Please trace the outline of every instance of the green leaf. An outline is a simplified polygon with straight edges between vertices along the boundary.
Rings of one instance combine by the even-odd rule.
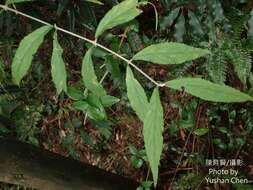
[[[12,74],[13,82],[18,85],[23,77],[24,77],[30,67],[33,57],[33,56],[37,51],[40,45],[43,41],[44,37],[52,28],[51,26],[43,26],[26,36],[21,42],[16,52],[12,65]]]
[[[33,1],[35,0],[6,0],[5,5],[7,5],[19,3],[28,2]]]
[[[104,109],[102,109],[95,107],[89,106],[89,108],[87,110],[88,117],[92,119],[92,120],[99,121],[106,119],[106,114]]]
[[[146,114],[144,122],[143,133],[144,139],[144,143],[149,163],[150,163],[151,170],[153,175],[154,185],[156,186],[158,178],[158,171],[163,145],[163,138],[162,134],[164,125],[163,114],[163,109],[160,100],[158,88],[155,88],[154,90],[150,101],[149,110]]]
[[[93,93],[89,93],[87,97],[87,101],[89,105],[87,112],[88,116],[92,119],[96,121],[97,121],[101,120],[106,119],[106,113],[104,108],[102,104],[100,99],[95,95]]]
[[[198,19],[192,11],[189,11],[188,13],[189,19],[189,23],[192,28],[193,28],[193,32],[194,34],[198,34],[202,35],[203,33],[203,31],[200,23]]]
[[[67,77],[66,70],[63,58],[62,57],[63,50],[60,45],[57,39],[57,34],[55,31],[54,35],[53,44],[53,51],[51,61],[51,71],[52,79],[54,83],[57,90],[58,95],[59,94],[63,91],[67,92]]]
[[[209,54],[209,51],[205,49],[195,48],[181,43],[169,42],[171,43],[166,42],[149,46],[145,48],[141,51],[136,54],[133,58],[133,60],[141,60],[155,63],[160,64],[180,64],[206,55]]]
[[[106,56],[105,60],[105,64],[107,69],[111,74],[114,79],[117,79],[121,77],[122,76],[120,71],[119,64],[119,60],[114,59],[113,56],[109,55],[111,56]]]
[[[89,43],[85,43],[85,47],[88,49],[92,48],[93,46],[92,55],[93,57],[98,58],[104,59],[107,57],[105,56],[109,56],[107,55],[113,56],[104,50],[100,48],[95,47],[91,44]]]
[[[73,108],[84,112],[87,113],[88,117],[96,121],[102,120],[106,118],[106,114],[104,109],[102,105],[97,102],[96,104],[98,105],[94,105],[94,102],[90,102],[94,100],[89,100],[85,101],[77,101],[72,104]],[[96,97],[94,96],[94,94],[92,98]]]
[[[120,101],[119,99],[113,96],[107,95],[101,97],[101,102],[103,106],[108,107],[109,107],[115,104]]]
[[[206,134],[207,132],[208,134],[209,129],[207,128],[199,128],[195,130],[194,133],[194,134],[198,136],[202,136]]]
[[[77,101],[73,103],[73,108],[78,109],[76,110],[84,111],[88,109],[89,105],[86,101]]]
[[[160,27],[162,31],[166,29],[166,28],[171,26],[176,18],[177,18],[178,14],[179,14],[180,8],[175,8],[177,9],[173,9],[170,13],[170,14],[164,17],[160,24]]]
[[[103,5],[105,4],[98,0],[86,0],[88,2],[95,3],[96,4]]]
[[[67,91],[67,95],[70,96],[68,97],[74,100],[80,100],[84,99],[84,96],[83,92],[78,89],[74,87],[68,87]]]
[[[95,38],[97,38],[105,31],[119,25],[127,22],[133,19],[141,13],[141,10],[137,9],[136,7],[138,3],[138,0],[126,0],[122,2],[115,6],[110,10],[107,13],[102,19],[99,24],[96,31]]]
[[[138,81],[135,79],[133,74],[129,66],[127,68],[126,80],[127,90],[127,95],[129,99],[130,103],[131,106],[141,120],[144,121],[145,117],[147,113],[147,110],[149,110],[149,104],[144,90]]]
[[[186,32],[185,23],[185,18],[183,14],[181,14],[178,19],[176,24],[175,25],[175,32],[174,36],[176,40],[176,41],[181,42],[183,42],[184,39],[183,38]]]
[[[139,169],[143,164],[143,160],[135,156],[132,156],[131,158],[131,162],[134,168]]]
[[[153,183],[153,181],[145,181],[141,182],[142,187],[146,188],[144,189],[146,190],[151,189],[151,187]]]
[[[98,82],[97,77],[95,73],[93,64],[92,59],[92,48],[86,52],[86,53],[83,60],[82,67],[82,72],[81,70],[83,81],[88,90],[89,90],[95,94],[96,96],[100,97],[106,95],[106,92],[101,84]]]
[[[250,96],[246,94],[228,86],[224,85],[216,84],[206,80],[199,78],[180,78],[182,79],[177,79],[166,82],[166,86],[177,90],[183,90],[188,93],[192,95],[200,98],[204,100],[218,102],[228,102],[226,103],[232,102],[236,102],[253,101],[253,97]]]

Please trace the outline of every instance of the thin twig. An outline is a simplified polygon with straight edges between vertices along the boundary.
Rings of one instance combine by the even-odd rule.
[[[155,29],[157,32],[158,28],[158,21],[159,19],[158,12],[155,5],[152,3],[147,1],[147,4],[149,4],[153,7],[155,14]]]
[[[102,83],[108,74],[110,72],[106,71],[99,82],[101,85]]]
[[[0,8],[10,11],[23,16],[30,19],[38,22],[44,25],[50,26],[56,29],[57,30],[72,36],[83,40],[92,44],[95,46],[100,48],[110,53],[115,56],[124,61],[129,65],[139,72],[146,78],[159,87],[164,87],[165,85],[164,83],[160,83],[151,78],[151,77],[144,72],[138,67],[134,64],[131,61],[110,49],[98,43],[97,42],[96,40],[92,40],[82,36],[69,31],[57,26],[56,24],[53,25],[40,19],[34,17],[19,11],[11,8],[5,5],[0,5]]]
[[[5,5],[1,5],[0,3],[0,8],[2,8],[2,9],[10,11],[23,16],[28,18],[32,20],[34,20],[40,23],[48,26],[52,26],[52,27],[54,26],[49,23],[39,19],[26,14],[19,11],[15,9],[13,9]]]

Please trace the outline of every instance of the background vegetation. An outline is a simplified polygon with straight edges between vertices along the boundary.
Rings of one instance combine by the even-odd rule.
[[[45,148],[60,154],[92,164],[109,171],[123,175],[139,181],[143,185],[138,189],[150,189],[153,180],[150,170],[142,136],[142,124],[130,106],[125,79],[126,64],[100,49],[94,49],[93,54],[93,64],[98,80],[102,83],[108,94],[117,98],[109,101],[109,107],[98,105],[97,101],[85,90],[81,76],[81,65],[84,54],[91,45],[86,42],[62,33],[58,33],[58,38],[63,50],[63,58],[65,62],[67,71],[67,93],[61,93],[58,97],[51,75],[52,35],[48,35],[33,58],[33,63],[28,73],[18,87],[13,81],[11,71],[12,62],[20,42],[25,36],[40,27],[39,23],[6,11],[1,11],[0,18],[0,137],[13,137]],[[228,85],[253,96],[252,54],[253,46],[253,5],[251,1],[243,0],[226,1],[216,0],[160,0],[141,5],[142,14],[131,21],[105,32],[99,43],[128,58],[132,57],[138,52],[149,45],[164,42],[181,42],[196,47],[207,49],[211,52],[208,56],[179,65],[157,65],[140,62],[136,63],[143,71],[157,81],[166,81],[181,77],[201,77],[215,83]],[[204,178],[209,175],[205,159],[240,159],[244,162],[243,166],[238,167],[240,177],[253,180],[253,164],[252,160],[253,148],[253,115],[252,111],[253,106],[251,102],[226,104],[204,101],[190,95],[183,91],[174,91],[163,87],[159,92],[164,112],[164,127],[163,136],[164,142],[159,171],[158,189],[253,189],[250,184],[207,184]],[[73,1],[69,0],[38,0],[19,3],[13,5],[10,0],[9,6],[20,11],[61,27],[90,39],[94,38],[99,21],[119,1],[109,0],[102,1],[86,0]],[[149,98],[155,86],[139,73],[134,71],[135,78],[142,84]],[[90,108],[84,113],[78,109],[79,105],[74,103],[82,99],[85,94]],[[1,4],[7,3],[1,0]]]

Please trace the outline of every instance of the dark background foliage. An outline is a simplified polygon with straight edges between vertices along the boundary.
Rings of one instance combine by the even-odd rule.
[[[95,165],[104,169],[142,181],[151,180],[143,146],[141,131],[141,124],[130,108],[126,95],[126,89],[124,81],[125,65],[118,61],[113,60],[111,56],[102,51],[96,51],[95,62],[95,68],[99,79],[107,72],[111,74],[104,79],[104,85],[110,94],[120,98],[120,102],[112,107],[106,110],[107,118],[101,121],[96,119],[100,112],[96,112],[91,120],[71,107],[72,100],[66,95],[57,96],[50,75],[51,35],[48,36],[34,58],[32,68],[19,87],[14,85],[11,80],[10,69],[12,60],[19,43],[22,38],[40,26],[40,24],[9,12],[0,12],[0,136],[16,138],[53,151],[57,153]],[[208,58],[190,62],[177,66],[159,66],[138,64],[145,72],[157,80],[173,79],[182,76],[201,76],[216,83],[226,84],[252,95],[253,91],[252,59],[253,41],[252,29],[253,25],[252,12],[253,5],[251,1],[243,0],[224,1],[218,0],[162,0],[152,2],[155,6],[159,15],[158,30],[155,29],[156,20],[153,7],[148,5],[141,7],[143,13],[133,21],[110,31],[104,35],[100,43],[129,58],[143,48],[151,44],[164,41],[178,41],[197,47],[208,48],[212,53]],[[206,159],[241,159],[245,164],[238,168],[240,176],[253,180],[252,144],[253,126],[252,103],[231,104],[213,103],[205,102],[181,92],[174,92],[162,88],[161,95],[165,114],[164,147],[160,169],[159,189],[168,189],[175,173],[173,189],[253,189],[253,186],[235,184],[209,185],[202,181],[207,174]],[[26,2],[15,5],[18,10],[71,31],[93,39],[96,27],[99,21],[103,16],[117,1],[111,0],[105,0],[103,6],[83,0],[38,0],[31,2]],[[80,78],[81,61],[85,51],[89,45],[82,41],[64,34],[59,34],[59,40],[64,50],[64,58],[68,72],[68,86],[77,93],[84,88]],[[136,73],[138,79],[150,95],[152,84]],[[196,130],[200,128],[208,128],[209,131]]]

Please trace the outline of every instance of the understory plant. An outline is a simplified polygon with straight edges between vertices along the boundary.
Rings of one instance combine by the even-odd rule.
[[[96,29],[94,41],[92,40],[36,18],[19,11],[8,6],[23,1],[13,1],[4,5],[0,5],[2,9],[13,12],[41,23],[43,26],[37,29],[23,38],[15,54],[12,65],[12,79],[14,84],[19,85],[21,81],[26,75],[31,65],[34,54],[35,54],[47,35],[53,35],[53,49],[51,59],[51,76],[58,95],[64,93],[71,97],[74,109],[81,110],[88,117],[93,120],[104,121],[106,117],[105,107],[109,107],[117,103],[119,99],[108,94],[103,86],[103,80],[99,81],[94,68],[93,60],[95,51],[101,49],[106,52],[112,54],[112,60],[119,60],[126,64],[125,80],[127,89],[127,96],[131,106],[143,124],[143,136],[146,153],[153,177],[154,185],[157,186],[160,158],[162,153],[163,147],[164,110],[160,98],[159,89],[166,88],[173,90],[183,91],[197,97],[207,101],[229,103],[238,102],[253,101],[253,98],[247,94],[224,84],[217,84],[204,79],[200,77],[190,77],[178,78],[167,81],[157,81],[152,78],[136,65],[139,61],[144,64],[175,65],[183,64],[188,61],[194,60],[199,58],[204,59],[210,55],[210,51],[206,49],[196,48],[182,43],[174,42],[164,42],[155,44],[145,47],[130,58],[128,58],[102,45],[101,39],[103,39],[106,31],[129,22],[134,19],[142,13],[140,7],[148,3],[144,1],[140,2],[137,0],[125,0],[111,8],[100,21]],[[63,57],[63,49],[59,43],[58,34],[60,32],[81,39],[91,44],[87,50],[83,58],[81,72],[83,83],[86,88],[83,92],[75,92],[68,87],[68,81],[66,68]],[[144,89],[140,83],[135,77],[133,69],[140,73],[153,84],[153,91],[151,97],[148,97]]]

